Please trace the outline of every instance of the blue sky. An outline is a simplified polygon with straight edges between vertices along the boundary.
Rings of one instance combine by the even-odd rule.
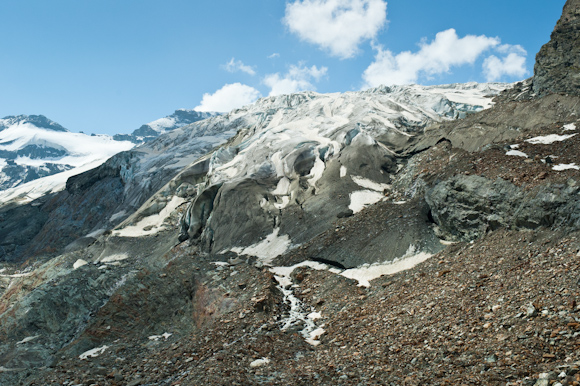
[[[170,114],[177,108],[196,108],[200,110],[224,110],[252,101],[258,97],[311,89],[321,92],[354,91],[385,83],[437,84],[476,81],[516,81],[532,76],[535,53],[547,42],[564,4],[565,0],[488,0],[484,1],[446,0],[218,0],[206,1],[184,0],[0,0],[0,117],[21,114],[43,114],[71,130],[89,133],[129,133],[143,124]]]

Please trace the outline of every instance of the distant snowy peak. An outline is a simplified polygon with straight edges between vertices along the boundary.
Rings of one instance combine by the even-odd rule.
[[[178,109],[171,115],[154,121],[142,126],[142,127],[148,127],[161,134],[175,129],[176,128],[182,127],[201,120],[206,119],[220,114],[213,112],[201,112],[190,109]]]
[[[113,138],[120,140],[129,140],[135,143],[141,143],[150,141],[156,138],[160,135],[202,120],[219,115],[219,113],[213,112],[201,112],[190,109],[178,109],[172,114],[143,125],[138,129],[129,135],[117,135]]]
[[[89,164],[97,166],[116,153],[132,148],[134,144],[127,141],[119,142],[107,135],[94,135],[90,136],[82,133],[72,133],[60,125],[41,115],[21,116],[8,116],[0,120],[0,190],[12,188],[31,181],[80,167]]]
[[[38,128],[61,132],[69,132],[64,127],[42,115],[19,115],[17,116],[8,116],[0,119],[0,131],[4,130],[13,126],[20,124],[29,124]]]

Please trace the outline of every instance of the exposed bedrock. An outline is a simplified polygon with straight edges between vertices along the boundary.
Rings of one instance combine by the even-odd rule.
[[[580,39],[580,0],[568,0],[564,6],[562,15],[551,35],[551,40],[542,47],[536,58],[536,62],[534,70],[533,90],[541,96],[551,93],[560,93],[576,95],[580,95],[580,46],[577,44]]]
[[[420,252],[435,253],[444,248],[433,229],[433,224],[429,216],[429,209],[424,200],[416,199],[403,203],[381,202],[368,209],[365,213],[344,219],[338,222],[336,226],[313,239],[314,241],[307,244],[305,253],[310,260],[320,261],[342,268],[354,268],[365,264],[382,263],[394,260],[403,256]]]
[[[580,230],[580,188],[575,180],[569,179],[567,184],[559,185],[551,184],[527,191],[501,179],[493,181],[479,176],[457,176],[437,184],[426,194],[426,200],[430,207],[433,219],[437,223],[439,235],[447,240],[460,241],[469,241],[483,236],[486,232],[500,228],[535,229],[541,226],[550,227],[566,227]]]

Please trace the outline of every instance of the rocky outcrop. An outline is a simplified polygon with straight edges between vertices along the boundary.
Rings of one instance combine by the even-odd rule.
[[[536,93],[541,96],[551,93],[559,93],[576,95],[580,95],[580,0],[568,0],[564,7],[562,16],[558,22],[551,36],[551,40],[541,48],[540,52],[536,55],[536,63],[534,69],[534,75],[533,88]]]
[[[437,184],[426,194],[426,200],[430,207],[433,219],[437,223],[439,236],[452,241],[469,241],[479,238],[489,231],[493,231],[500,228],[523,229],[536,229],[540,227],[566,227],[572,230],[580,229],[580,199],[578,195],[580,188],[576,180],[571,179],[564,185],[545,185],[532,191],[526,191],[502,179],[492,180],[479,176],[457,176]]]

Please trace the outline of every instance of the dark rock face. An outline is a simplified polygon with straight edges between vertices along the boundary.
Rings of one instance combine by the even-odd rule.
[[[16,207],[5,212],[0,212],[0,261],[7,261],[15,260],[18,254],[30,240],[34,238],[43,227],[48,219],[48,214],[39,206],[24,205]]]
[[[535,92],[541,96],[551,93],[562,93],[576,95],[580,95],[580,43],[580,0],[568,0],[564,7],[562,16],[558,22],[551,36],[551,41],[544,45],[536,57],[536,63],[534,69],[534,75],[533,88]]]
[[[534,229],[544,226],[548,227],[553,226],[568,227],[574,229],[580,229],[580,201],[577,196],[580,189],[575,181],[571,179],[566,185],[546,185],[534,191],[527,192],[511,183],[501,179],[494,181],[478,176],[457,176],[436,185],[425,197],[431,209],[433,218],[438,225],[439,235],[450,240],[469,241],[482,236],[487,232],[501,228]]]

